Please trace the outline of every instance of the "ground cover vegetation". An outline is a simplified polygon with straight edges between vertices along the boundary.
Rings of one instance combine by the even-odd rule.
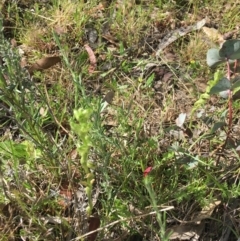
[[[239,38],[240,7],[236,0],[205,0],[138,0],[89,1],[77,0],[7,0],[0,2],[0,109],[0,240],[72,240],[124,240],[135,241],[142,240],[193,240],[214,241],[239,240],[240,235],[239,200],[240,193],[239,182],[240,167],[239,72],[240,47]]]

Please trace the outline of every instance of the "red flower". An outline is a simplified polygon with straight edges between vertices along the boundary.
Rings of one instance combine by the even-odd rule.
[[[148,167],[144,170],[143,175],[145,177],[151,172],[152,168],[153,167]]]

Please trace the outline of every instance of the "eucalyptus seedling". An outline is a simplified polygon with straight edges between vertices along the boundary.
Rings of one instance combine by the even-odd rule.
[[[226,76],[215,75],[214,81],[210,82],[212,86],[208,86],[209,91],[206,93],[210,95],[215,94],[219,94],[223,98],[228,99],[228,113],[229,111],[228,120],[228,126],[227,137],[223,146],[223,149],[226,145],[232,128],[233,112],[232,104],[233,100],[233,97],[236,92],[240,90],[240,77],[236,75],[237,69],[238,60],[240,59],[240,40],[226,40],[220,49],[212,48],[208,50],[207,55],[207,63],[209,67],[215,67],[222,63],[226,63],[227,72]]]

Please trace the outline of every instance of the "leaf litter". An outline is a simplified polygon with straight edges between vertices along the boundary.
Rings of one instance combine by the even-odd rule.
[[[96,56],[95,55],[92,49],[89,45],[85,44],[84,47],[87,52],[89,56],[90,65],[89,68],[89,73],[92,74],[96,68],[97,62]]]
[[[38,60],[33,64],[30,66],[28,70],[31,75],[32,73],[33,75],[34,71],[39,71],[44,70],[50,68],[56,64],[60,62],[61,62],[61,58],[58,56],[53,56],[49,57],[45,57]]]

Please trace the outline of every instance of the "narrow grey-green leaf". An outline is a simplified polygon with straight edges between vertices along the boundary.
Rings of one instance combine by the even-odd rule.
[[[224,77],[220,79],[216,85],[212,87],[209,93],[210,94],[214,94],[218,93],[222,91],[229,90],[231,87],[230,81],[225,77]]]
[[[240,40],[227,40],[222,46],[222,47],[219,51],[219,53],[220,57],[224,58],[233,59],[231,60],[240,59]]]
[[[207,55],[207,63],[209,67],[215,67],[220,64],[224,62],[225,60],[224,58],[220,57],[219,52],[219,50],[214,48],[212,48],[208,50]]]

